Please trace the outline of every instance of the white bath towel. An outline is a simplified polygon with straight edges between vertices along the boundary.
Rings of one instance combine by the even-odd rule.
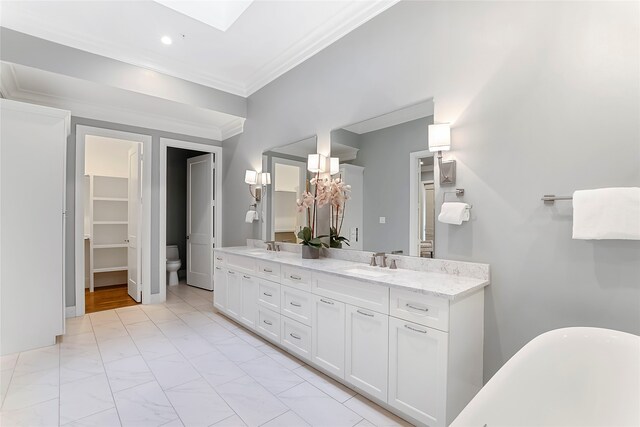
[[[469,215],[469,210],[470,206],[466,203],[458,202],[447,202],[442,204],[441,211],[438,217],[438,221],[443,223],[457,225],[461,225],[463,221],[468,221],[470,216]]]
[[[613,239],[640,240],[640,188],[636,187],[610,188],[576,191],[573,195],[573,239]]]
[[[245,219],[246,223],[251,223],[255,220],[257,220],[259,219],[258,212],[253,210],[249,210],[246,214],[246,218]]]

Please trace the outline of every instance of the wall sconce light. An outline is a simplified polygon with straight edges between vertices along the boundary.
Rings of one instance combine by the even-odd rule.
[[[340,171],[339,162],[339,158],[337,157],[330,157],[330,175],[334,175],[339,173]]]
[[[454,160],[442,161],[442,151],[449,151],[451,147],[450,132],[450,126],[447,122],[440,124],[431,124],[428,128],[428,133],[429,151],[437,153],[438,164],[440,173],[440,185],[455,185],[456,179],[456,161]]]
[[[258,173],[257,171],[250,170],[246,170],[245,175],[245,181],[249,186],[249,190],[250,194],[256,202],[260,202],[264,188],[267,185],[271,184],[271,177],[269,172]],[[255,186],[253,190],[251,186]]]
[[[308,157],[307,170],[313,173],[320,173],[325,172],[326,166],[326,158],[324,155],[315,153],[317,154],[309,154]]]

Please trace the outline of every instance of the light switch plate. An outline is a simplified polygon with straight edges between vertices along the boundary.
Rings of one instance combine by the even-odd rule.
[[[386,217],[379,217],[379,223],[381,224],[385,224],[386,222]]]

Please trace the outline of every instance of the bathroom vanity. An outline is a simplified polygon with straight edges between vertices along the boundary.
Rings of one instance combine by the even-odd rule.
[[[299,358],[413,423],[432,426],[447,426],[481,388],[483,381],[483,343],[484,287],[489,284],[489,265],[396,256],[398,270],[370,266],[361,260],[369,255],[363,252],[330,250],[327,257],[314,260],[303,260],[298,252],[276,252],[254,247],[235,247],[215,249],[214,306],[223,314]]]

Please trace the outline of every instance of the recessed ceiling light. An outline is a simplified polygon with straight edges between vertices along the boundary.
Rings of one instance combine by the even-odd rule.
[[[166,45],[170,45],[172,44],[172,40],[171,37],[165,35],[161,38],[161,42]]]

